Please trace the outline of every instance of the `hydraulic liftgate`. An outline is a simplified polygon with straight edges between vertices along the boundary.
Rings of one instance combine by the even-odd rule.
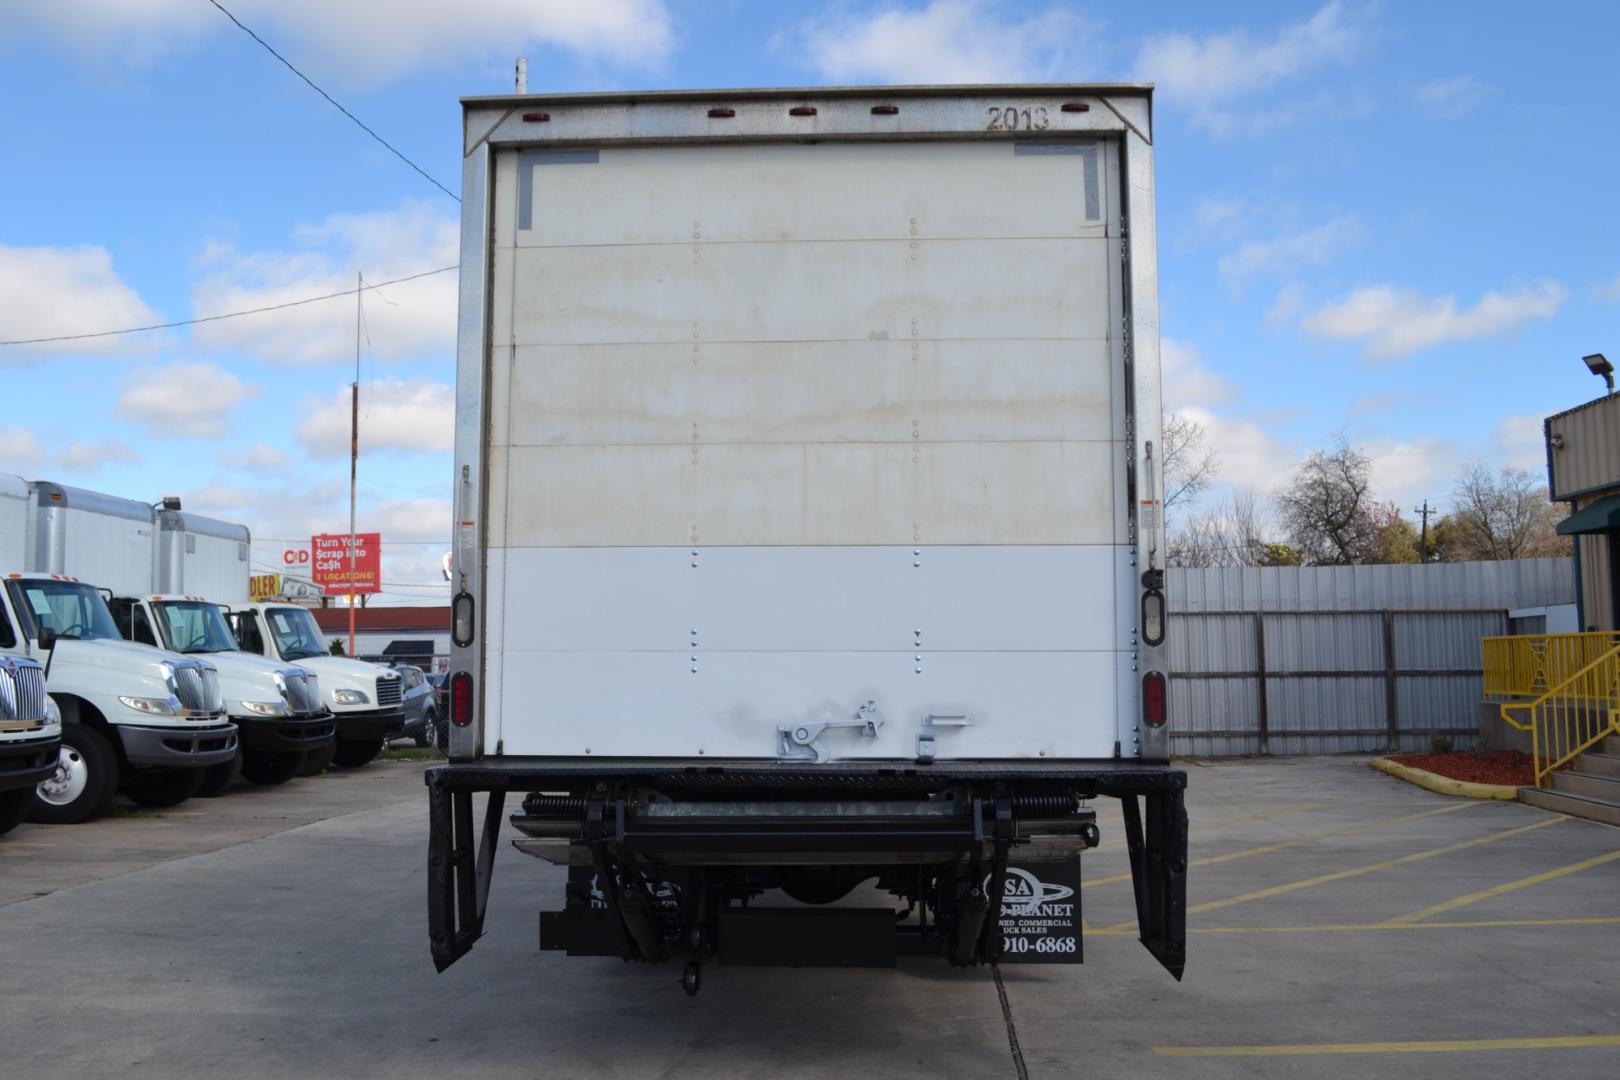
[[[435,967],[441,972],[470,950],[483,931],[500,822],[507,793],[575,792],[552,801],[578,810],[579,841],[590,847],[600,876],[607,872],[604,851],[633,868],[639,858],[668,857],[672,850],[720,855],[745,851],[755,859],[835,849],[870,852],[863,863],[876,864],[879,852],[904,852],[913,858],[955,858],[969,850],[986,850],[991,895],[978,898],[979,923],[946,950],[953,963],[994,961],[1000,952],[1000,935],[981,929],[984,910],[997,911],[1010,847],[1030,841],[1019,829],[1015,810],[1026,807],[1037,820],[1051,807],[1079,805],[1079,801],[1104,796],[1120,799],[1142,945],[1179,981],[1185,964],[1187,836],[1183,772],[1164,766],[1106,762],[1079,765],[949,762],[913,767],[877,762],[841,762],[827,769],[769,763],[716,763],[692,768],[668,762],[591,762],[533,759],[435,767],[424,775],[430,794],[429,902],[430,940]],[[769,806],[803,799],[926,798],[948,787],[986,791],[985,799],[974,798],[966,832],[923,821],[910,826],[851,818],[783,829],[780,819],[768,819]],[[733,820],[707,834],[689,824],[675,840],[626,823],[624,790],[655,790],[674,800],[749,799],[764,807],[759,824]],[[624,955],[661,960],[665,950],[649,941],[642,892],[620,898],[611,883],[607,889],[614,936],[624,943]],[[1087,810],[1070,819],[1089,847],[1097,842],[1093,816]],[[473,795],[489,793],[481,822],[475,822]]]

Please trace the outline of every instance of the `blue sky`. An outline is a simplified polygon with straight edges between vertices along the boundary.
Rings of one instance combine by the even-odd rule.
[[[1620,135],[1613,65],[1620,10],[1609,4],[1406,4],[1027,4],[973,0],[892,3],[697,3],[680,0],[224,0],[242,19],[452,191],[459,187],[459,96],[509,91],[513,57],[527,55],[532,90],[840,83],[1153,80],[1167,402],[1205,423],[1228,485],[1274,489],[1301,454],[1341,432],[1373,457],[1378,493],[1407,507],[1424,497],[1445,504],[1458,469],[1473,460],[1540,468],[1540,417],[1597,395],[1579,356],[1601,350],[1620,360]],[[0,12],[0,134],[7,149],[0,196],[0,340],[100,330],[275,303],[454,264],[457,205],[357,130],[203,0],[10,0]],[[0,348],[0,470],[147,499],[178,491],[192,508],[250,524],[259,562],[275,563],[286,539],[346,528],[347,384],[354,368],[354,303],[342,300],[192,328],[47,347]],[[455,290],[453,272],[370,293],[366,307],[360,525],[385,532],[385,576],[397,597],[432,596],[447,532]]]

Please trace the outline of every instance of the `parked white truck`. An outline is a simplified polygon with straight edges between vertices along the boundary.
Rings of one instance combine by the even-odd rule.
[[[53,776],[59,762],[60,714],[46,692],[43,668],[32,659],[14,654],[20,643],[9,620],[0,615],[0,835],[11,831],[29,813],[37,784]],[[0,521],[6,521],[12,511],[25,515],[29,493],[26,480],[0,473]],[[0,531],[0,566],[21,565],[24,551],[23,535]]]
[[[336,726],[336,737],[327,760],[342,767],[365,765],[377,756],[386,740],[401,733],[404,725],[402,676],[388,666],[331,654],[328,644],[309,609],[297,605],[267,602],[234,607],[229,616],[239,645],[247,653],[261,655],[310,670],[317,675]],[[319,758],[312,763],[316,768],[325,765]]]
[[[690,992],[707,957],[728,963],[883,964],[912,951],[956,962],[1081,960],[1079,852],[1097,842],[1093,797],[1120,799],[1143,945],[1179,979],[1184,966],[1185,775],[1168,763],[1159,368],[1150,88],[1139,86],[1007,86],[518,96],[465,99],[449,764],[430,770],[429,942],[441,971],[481,936],[504,796],[519,796],[517,848],[571,868],[562,910],[541,913],[540,948],[653,961],[683,957]],[[479,826],[472,799],[491,793]]]
[[[218,670],[227,713],[240,732],[237,757],[207,771],[197,795],[221,795],[241,775],[258,785],[280,784],[304,771],[311,759],[330,759],[335,721],[323,701],[315,672],[241,650],[228,623],[228,608],[217,601],[245,600],[248,595],[251,537],[247,527],[184,512],[176,500],[170,500],[157,512],[153,573],[145,594],[115,596],[110,603],[116,623],[126,639],[183,654],[205,656]]]
[[[0,640],[13,642],[0,652],[42,660],[49,694],[61,711],[62,731],[56,769],[36,787],[30,818],[46,823],[82,822],[101,813],[119,790],[143,806],[171,806],[194,794],[208,768],[231,760],[237,749],[237,728],[226,719],[216,668],[206,661],[124,642],[98,585],[110,592],[146,583],[152,568],[153,511],[148,505],[45,482],[32,482],[24,499],[0,498],[0,536],[6,536],[11,569],[0,588]],[[84,571],[87,581],[67,571],[69,565]]]

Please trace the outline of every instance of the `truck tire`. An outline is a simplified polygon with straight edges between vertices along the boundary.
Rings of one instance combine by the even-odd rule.
[[[317,776],[322,774],[332,763],[337,741],[334,739],[321,748],[306,752],[306,760],[301,773],[304,776]]]
[[[336,740],[332,763],[342,767],[356,767],[365,765],[375,759],[382,750],[384,743],[381,739],[352,741]]]
[[[241,749],[228,761],[201,770],[202,776],[198,789],[193,793],[193,797],[206,798],[214,798],[222,795],[235,785],[242,771],[243,755]]]
[[[27,788],[0,793],[0,835],[6,834],[22,822],[27,815],[33,798],[33,791]]]
[[[148,808],[167,808],[183,803],[195,793],[201,784],[205,770],[200,768],[184,769],[155,769],[134,771],[123,783],[122,788],[124,795],[137,805]]]
[[[277,751],[260,753],[248,752],[243,754],[241,760],[241,775],[252,783],[267,786],[279,785],[299,775],[304,768],[307,755],[305,751]]]
[[[57,774],[37,785],[29,812],[30,821],[49,824],[78,824],[105,813],[116,793],[119,775],[119,760],[111,744],[97,729],[81,723],[63,724]]]

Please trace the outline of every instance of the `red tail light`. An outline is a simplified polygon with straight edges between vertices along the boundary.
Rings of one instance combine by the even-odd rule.
[[[456,727],[467,727],[473,720],[473,679],[468,672],[457,672],[450,678],[450,720]]]
[[[1166,681],[1163,673],[1151,672],[1144,676],[1142,685],[1143,717],[1147,726],[1154,728],[1163,726],[1167,718]]]
[[[817,109],[812,106],[797,106],[789,109],[789,115],[799,117],[813,116],[817,115]]]

